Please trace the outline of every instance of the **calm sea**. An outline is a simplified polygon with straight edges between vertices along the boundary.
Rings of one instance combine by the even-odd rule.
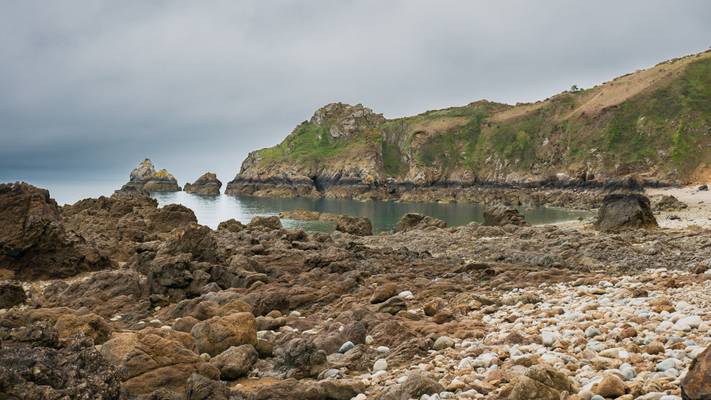
[[[233,218],[245,223],[249,222],[252,217],[259,215],[276,215],[282,211],[301,209],[338,214],[367,217],[372,221],[375,232],[391,230],[404,213],[415,212],[445,220],[450,226],[463,225],[473,221],[479,222],[483,221],[483,207],[477,204],[467,204],[455,203],[451,204],[380,201],[360,201],[343,199],[271,198],[237,197],[222,195],[215,197],[205,197],[181,192],[153,194],[161,206],[173,203],[182,204],[194,211],[200,223],[215,228],[222,221]],[[37,180],[28,182],[50,190],[50,195],[60,204],[70,204],[87,197],[109,196],[117,188],[121,186],[122,181],[111,182],[99,179],[76,181],[47,181]],[[536,208],[519,208],[531,224],[541,224],[566,221],[589,216],[588,212],[556,208],[538,207]],[[301,227],[307,230],[328,231],[333,229],[335,223],[324,221],[304,221],[282,220],[285,227]]]

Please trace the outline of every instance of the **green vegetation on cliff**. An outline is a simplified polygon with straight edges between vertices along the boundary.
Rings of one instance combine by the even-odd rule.
[[[609,177],[638,174],[665,180],[689,181],[707,177],[711,163],[711,53],[707,52],[662,63],[652,68],[627,75],[590,89],[565,92],[540,102],[513,106],[483,101],[474,102],[466,106],[430,111],[410,117],[387,120],[360,105],[350,106],[338,103],[323,107],[312,119],[301,124],[280,145],[257,152],[261,165],[327,166],[334,162],[375,160],[369,173],[385,178],[407,179],[424,168],[433,175],[433,180],[447,180],[453,175],[465,173],[481,179],[511,175],[544,178],[558,173],[577,174],[585,171]]]

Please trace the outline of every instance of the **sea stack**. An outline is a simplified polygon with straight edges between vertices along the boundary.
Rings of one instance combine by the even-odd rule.
[[[130,180],[122,188],[122,190],[131,189],[142,189],[151,192],[175,192],[181,190],[175,177],[165,169],[156,171],[154,166],[150,159],[146,159],[130,172]]]
[[[195,182],[191,183],[186,183],[183,190],[186,192],[200,195],[213,196],[219,195],[222,182],[218,180],[216,174],[211,172],[207,172],[198,178]]]

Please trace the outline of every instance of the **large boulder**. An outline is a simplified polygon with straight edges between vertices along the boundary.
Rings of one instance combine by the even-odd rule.
[[[204,321],[199,322],[193,326],[191,333],[195,341],[197,348],[200,353],[206,353],[215,356],[233,346],[239,346],[245,344],[256,345],[257,340],[256,333],[256,323],[254,315],[248,312],[238,312],[224,317],[216,316]]]
[[[193,342],[190,334],[168,330],[149,328],[141,331],[121,332],[115,333],[110,340],[103,344],[100,351],[106,360],[120,370],[123,375],[122,391],[130,398],[151,393],[158,388],[181,395],[185,392],[188,378],[195,373],[214,379],[219,379],[219,371],[201,358],[193,349]]]
[[[271,230],[277,230],[282,228],[281,222],[278,216],[256,216],[252,218],[252,219],[248,225],[247,225],[250,229],[263,228]]]
[[[483,214],[484,220],[483,226],[502,226],[509,225],[524,226],[528,225],[524,217],[514,208],[507,207],[502,205],[498,205],[486,209]]]
[[[84,271],[101,269],[109,266],[109,261],[81,236],[65,231],[58,205],[49,195],[49,191],[24,183],[13,184],[0,184],[0,259],[0,270],[7,269],[19,279],[58,278],[68,277]]]
[[[372,226],[371,222],[368,218],[364,217],[354,217],[342,215],[336,219],[336,225],[335,230],[341,232],[359,236],[367,236],[372,235]]]
[[[445,390],[441,384],[422,372],[410,372],[403,383],[398,385],[394,385],[382,398],[384,400],[404,400],[413,398],[418,399],[425,395],[430,395],[437,394]]]
[[[639,194],[626,194],[619,193],[607,195],[603,200],[603,203],[598,212],[598,217],[594,227],[598,230],[606,232],[615,232],[630,229],[648,229],[657,227],[658,225],[650,207],[650,202],[647,197]]]
[[[681,395],[684,400],[700,400],[711,399],[711,346],[708,347],[693,360],[687,374],[681,379]]]
[[[121,191],[127,191],[131,188],[145,190],[149,192],[173,192],[181,190],[175,177],[166,170],[162,169],[157,171],[150,159],[146,159],[131,171],[129,182],[122,187]]]
[[[220,194],[220,190],[222,183],[217,177],[215,173],[207,172],[198,178],[195,182],[191,183],[186,183],[183,190],[186,192],[191,193],[208,196],[215,196]]]
[[[447,223],[439,219],[416,213],[407,213],[401,218],[395,228],[395,232],[403,232],[411,230],[418,230],[432,227],[437,228],[447,228]]]
[[[688,208],[688,205],[682,202],[672,195],[663,195],[654,205],[654,211],[676,211]]]
[[[221,374],[221,379],[226,380],[234,380],[249,374],[253,365],[258,359],[258,353],[254,346],[248,344],[238,346],[233,346],[218,355],[210,360],[211,364],[220,370]]]

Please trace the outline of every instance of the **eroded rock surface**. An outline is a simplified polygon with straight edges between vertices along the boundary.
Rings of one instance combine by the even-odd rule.
[[[177,182],[176,178],[165,169],[157,170],[150,159],[146,159],[130,172],[130,177],[129,182],[125,184],[122,190],[126,191],[133,190],[145,190],[149,192],[171,192],[180,191],[180,187]]]

